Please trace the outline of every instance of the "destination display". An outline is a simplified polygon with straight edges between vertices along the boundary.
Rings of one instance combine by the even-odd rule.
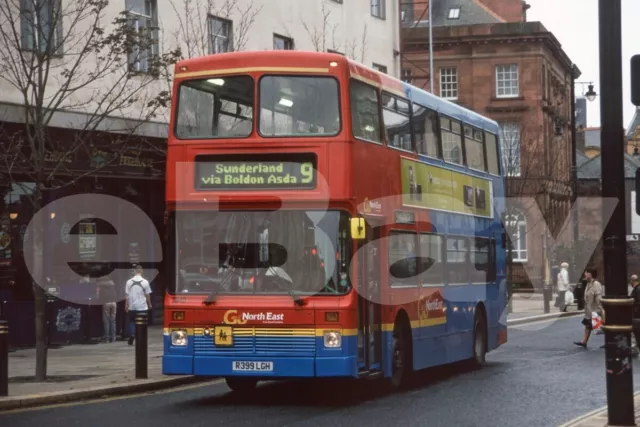
[[[315,189],[317,179],[317,156],[312,153],[290,153],[286,154],[270,153],[271,154],[247,155],[208,155],[196,156],[195,163],[195,189],[200,190],[254,190],[277,189]]]
[[[401,158],[403,205],[408,206],[420,207],[448,212],[465,214],[482,217],[493,217],[492,201],[493,197],[491,181],[486,179],[473,176],[418,162],[410,159]]]

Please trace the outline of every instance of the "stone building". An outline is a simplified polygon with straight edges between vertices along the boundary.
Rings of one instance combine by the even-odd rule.
[[[559,231],[570,209],[571,183],[571,84],[581,73],[563,50],[558,40],[539,22],[526,22],[527,4],[521,0],[443,0],[433,3],[433,80],[435,93],[441,97],[464,106],[499,122],[502,130],[503,146],[503,167],[507,176],[508,197],[522,199],[522,204],[512,203],[508,221],[514,247],[512,276],[515,282],[539,281],[543,274],[545,229],[546,222],[552,235]],[[400,9],[405,12],[401,35],[403,80],[430,91],[429,36],[424,9],[428,4],[403,0]],[[535,200],[538,208],[533,207],[531,200]]]

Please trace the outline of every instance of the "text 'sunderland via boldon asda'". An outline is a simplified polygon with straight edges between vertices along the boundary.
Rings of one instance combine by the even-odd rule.
[[[316,182],[315,155],[303,153],[296,154],[295,158],[282,158],[271,160],[272,154],[260,155],[261,158],[236,160],[231,156],[222,157],[216,156],[204,156],[200,159],[196,157],[196,188],[203,190],[246,189],[256,190],[272,188],[309,189],[315,188]],[[281,155],[278,157],[292,157],[289,155]]]

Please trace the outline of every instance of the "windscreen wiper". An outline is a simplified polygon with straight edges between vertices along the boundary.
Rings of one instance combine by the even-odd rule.
[[[267,271],[271,271],[274,273],[274,277],[278,283],[284,287],[289,287],[289,283],[285,281],[285,279],[281,277],[273,267],[269,260],[267,263],[268,268]],[[291,281],[291,288],[287,290],[288,295],[292,298],[295,304],[299,306],[303,306],[304,304],[303,300],[297,295],[293,289],[293,284]]]
[[[304,304],[303,300],[297,295],[293,289],[289,289],[289,294],[292,298],[295,304],[299,306],[303,306]]]

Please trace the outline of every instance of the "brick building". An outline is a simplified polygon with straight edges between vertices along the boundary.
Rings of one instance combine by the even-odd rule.
[[[540,281],[543,274],[545,221],[554,237],[570,210],[571,184],[571,84],[580,74],[555,37],[540,22],[526,22],[527,4],[521,0],[441,0],[433,3],[432,14],[434,88],[437,95],[498,121],[502,127],[503,147],[503,168],[508,176],[507,185],[508,196],[512,198],[529,198],[518,205],[512,202],[509,217],[514,248],[512,276],[516,282]],[[400,0],[403,22],[401,34],[403,80],[430,91],[429,61],[428,2]],[[540,221],[540,214],[544,215],[544,221]]]

